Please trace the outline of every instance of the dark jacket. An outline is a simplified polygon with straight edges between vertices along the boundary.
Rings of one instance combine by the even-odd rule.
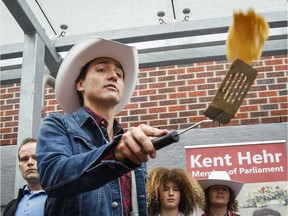
[[[3,216],[14,216],[15,214],[19,203],[23,197],[24,196],[23,191],[26,185],[23,188],[19,189],[17,198],[14,199],[10,201],[7,205],[7,206],[4,211]]]

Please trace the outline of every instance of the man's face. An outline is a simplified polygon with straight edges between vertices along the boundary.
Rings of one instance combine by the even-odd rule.
[[[227,206],[228,203],[230,198],[230,191],[229,187],[221,185],[213,185],[215,186],[211,186],[211,188],[209,190],[209,200],[211,205],[218,206]]]
[[[22,146],[19,151],[19,168],[22,175],[25,180],[29,183],[38,182],[39,180],[39,176],[37,168],[37,164],[35,152],[36,152],[36,142],[31,142]]]
[[[119,62],[113,59],[106,57],[102,57],[93,60],[88,67],[87,72],[85,79],[77,81],[77,90],[82,92],[84,100],[84,105],[91,107],[98,107],[113,108],[120,102],[123,97],[124,85],[124,73],[121,66]]]
[[[178,209],[178,208],[180,201],[181,196],[180,189],[174,182],[168,182],[165,186],[163,191],[161,192],[160,201],[161,205],[161,209],[167,209],[165,210],[172,209]]]

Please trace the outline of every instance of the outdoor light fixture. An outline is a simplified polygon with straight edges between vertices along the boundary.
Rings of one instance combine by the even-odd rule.
[[[160,10],[157,14],[157,15],[159,18],[160,25],[161,24],[165,23],[163,24],[167,23],[161,18],[165,16],[165,12],[161,11]]]
[[[66,31],[68,28],[69,27],[65,24],[61,24],[60,27],[62,31],[61,32],[58,37],[64,37],[66,33]]]
[[[184,8],[183,11],[182,11],[185,16],[183,20],[181,21],[188,21],[189,19],[189,15],[188,14],[190,13],[190,9],[188,8]]]
[[[182,12],[183,12],[184,16],[185,15],[183,20],[181,21],[189,21],[189,17],[188,13],[189,15],[191,11],[189,8],[184,8]],[[159,18],[159,23],[162,24],[166,24],[166,23],[163,18],[165,16],[165,12],[161,11],[160,10],[157,14],[157,15]],[[174,13],[174,20],[172,21],[176,21],[175,11]]]

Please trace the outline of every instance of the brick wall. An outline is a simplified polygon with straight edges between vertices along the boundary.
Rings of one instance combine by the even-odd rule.
[[[141,69],[139,73],[139,80],[130,102],[122,112],[118,114],[117,118],[122,124],[126,128],[144,123],[155,127],[171,129],[182,129],[194,123],[204,119],[203,113],[212,100],[231,64],[224,62],[204,62],[187,65],[182,65]],[[258,72],[257,78],[255,82],[252,86],[241,106],[236,116],[230,123],[224,126],[261,124],[287,122],[287,70],[288,56],[274,56],[264,57],[259,61],[255,61],[252,65]],[[11,145],[17,143],[17,139],[20,87],[20,83],[3,85],[0,87],[1,94],[0,102],[1,108],[1,145]],[[45,114],[56,111],[61,111],[54,94],[54,90],[48,87],[46,90]],[[203,124],[201,127],[216,127],[223,126],[215,122]]]

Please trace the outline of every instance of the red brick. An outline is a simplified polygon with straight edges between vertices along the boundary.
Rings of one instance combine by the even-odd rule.
[[[193,80],[188,80],[187,84],[190,85],[201,84],[206,83],[205,79],[191,79]]]
[[[133,110],[129,110],[129,115],[142,115],[147,114],[147,111],[149,110],[145,109],[131,109]]]
[[[266,118],[261,118],[260,121],[261,119],[261,123],[281,123],[281,118],[279,117],[270,117]]]
[[[155,95],[157,91],[154,89],[149,89],[147,90],[143,90],[139,91],[139,94],[140,96],[145,95]]]
[[[284,72],[282,71],[278,72],[273,72],[269,73],[271,72],[267,73],[266,72],[266,76],[267,78],[276,77],[281,77],[285,76]]]
[[[288,64],[284,65],[275,66],[275,70],[277,71],[288,70],[288,66],[287,65]]]
[[[5,111],[5,113],[6,116],[11,116],[18,115],[19,111],[17,110],[9,110]]]
[[[157,70],[157,68],[155,67],[149,67],[151,68],[140,69],[140,74],[141,72],[152,71]]]
[[[156,82],[156,78],[155,77],[153,78],[140,78],[139,81],[140,84],[147,83],[155,83]]]
[[[187,97],[187,93],[185,92],[181,93],[177,93],[169,94],[169,99],[182,98],[186,98]]]
[[[173,74],[171,75],[176,74],[181,74],[185,73],[185,69],[175,69],[171,70],[168,70],[168,75],[170,75]]]
[[[1,127],[0,130],[1,134],[10,133],[12,132],[12,128],[6,128],[8,127],[4,128]]]
[[[188,97],[196,97],[207,96],[207,92],[205,91],[192,91],[194,92],[189,92],[188,95]]]
[[[3,110],[1,111],[5,110],[9,110],[13,109],[13,105],[2,105],[4,106],[0,106],[0,110]]]
[[[283,64],[283,63],[282,59],[277,59],[273,60],[268,60],[264,61],[265,65],[276,65]]]
[[[168,111],[170,112],[181,111],[186,110],[187,106],[185,105],[180,105],[178,106],[172,106],[168,107]]]
[[[288,103],[281,103],[280,105],[280,109],[287,109],[288,107]]]
[[[168,124],[167,120],[152,120],[154,121],[149,121],[149,125],[153,126],[153,127],[161,125],[167,125]]]
[[[207,117],[203,116],[199,116],[197,117],[189,117],[189,122],[194,123],[200,122],[201,121],[207,119]]]
[[[176,88],[175,87],[172,87],[168,88],[158,89],[158,94],[167,94],[171,93],[176,92]]]
[[[147,89],[148,84],[137,84],[135,90]]]
[[[247,112],[256,111],[260,108],[257,106],[240,106],[239,111],[242,112]]]
[[[160,113],[167,112],[167,107],[157,107],[153,108],[149,108],[149,113],[153,114],[154,113]]]
[[[197,86],[197,90],[213,89],[215,89],[215,84],[206,84],[204,85],[199,85]]]
[[[271,66],[268,66],[264,67],[259,67],[255,68],[258,72],[262,72],[273,71],[273,67]]]
[[[258,119],[246,119],[240,120],[240,125],[248,125],[259,124],[260,122],[260,118],[256,118]]]
[[[20,87],[16,87],[12,88],[9,88],[7,92],[11,93],[15,92],[19,92],[20,91]]]
[[[168,82],[168,87],[179,86],[185,86],[185,80],[180,80],[182,81],[178,81]]]
[[[157,77],[166,76],[167,74],[167,72],[163,70],[164,71],[155,71],[149,72],[149,76],[152,77]],[[147,77],[146,75],[145,77]]]
[[[243,113],[240,112],[236,113],[236,114],[234,118],[241,119],[245,119],[249,117],[248,113]]]
[[[211,77],[215,76],[214,75],[214,73],[212,72],[202,72],[200,73],[196,73],[196,78]]]
[[[224,69],[224,66],[222,65],[216,65],[212,66],[207,66],[206,69],[208,71],[222,70]]]
[[[176,112],[170,113],[172,112],[168,112],[166,113],[159,113],[159,119],[161,119],[166,118],[164,119],[168,118],[166,119],[175,118],[177,117],[177,113]]]
[[[268,98],[264,98],[262,99],[253,99],[249,100],[249,105],[260,104],[266,104],[268,102],[267,99]]]
[[[188,92],[195,91],[195,86],[194,85],[191,85],[187,86],[182,86],[177,88],[178,92],[184,92],[182,91]]]
[[[275,97],[273,98],[269,98],[269,103],[276,103],[279,102],[277,103],[282,102],[287,102],[287,97]]]
[[[152,107],[153,107],[157,106],[157,102],[143,102],[145,103],[140,103],[140,107],[142,108],[147,107],[145,108],[149,107],[147,108]]]
[[[205,71],[205,67],[195,67],[191,68],[187,68],[187,72],[198,72]]]
[[[271,113],[272,116],[283,116],[287,115],[287,110],[285,109],[283,110],[272,110]]]
[[[167,100],[163,101],[159,101],[159,105],[162,106],[169,106],[176,105],[177,104],[177,100]]]
[[[1,94],[1,100],[9,98],[13,98],[14,96],[14,95],[10,93],[11,94]]]
[[[164,82],[160,83],[153,83],[149,84],[149,89],[154,88],[162,88],[167,87],[167,84]]]
[[[168,76],[158,77],[158,82],[173,81],[177,80],[176,79],[176,76],[175,75],[172,75]]]
[[[178,80],[182,79],[189,80],[187,79],[191,80],[189,79],[195,79],[195,74],[184,74],[182,75],[177,75],[177,78]]]
[[[134,104],[130,103],[128,104],[127,104],[125,108],[128,109],[135,109],[139,108],[139,104],[132,103]]]
[[[266,97],[264,98],[269,97],[277,96],[277,91],[266,91],[268,92],[265,91],[263,92],[259,92],[258,95],[259,93],[259,97]]]

